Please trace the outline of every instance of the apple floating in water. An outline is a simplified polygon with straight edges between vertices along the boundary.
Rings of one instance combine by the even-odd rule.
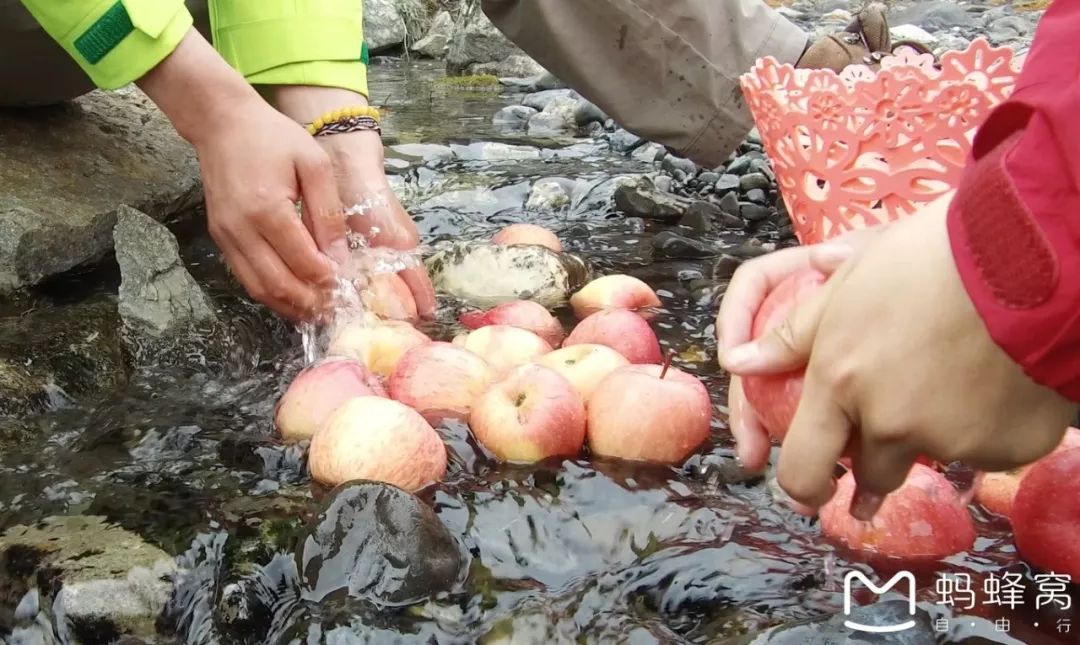
[[[589,315],[572,330],[563,343],[563,348],[579,344],[598,344],[607,346],[617,351],[632,363],[639,364],[657,364],[663,361],[661,349],[656,335],[647,321],[632,311],[625,309],[607,309]]]
[[[1073,582],[1080,580],[1080,448],[1075,447],[1058,451],[1034,463],[1023,478],[1016,494],[1012,512],[1012,522],[1015,541],[1020,554],[1026,561],[1045,571],[1069,576]]]
[[[380,321],[372,317],[362,320],[353,321],[343,326],[335,335],[327,347],[327,354],[349,357],[361,362],[370,370],[384,378],[388,378],[393,372],[404,353],[413,347],[432,342],[430,338],[408,322],[391,320]]]
[[[453,342],[475,353],[485,360],[497,376],[501,375],[515,367],[532,361],[552,351],[551,345],[532,332],[520,328],[507,325],[489,325],[455,337]]]
[[[469,421],[470,428],[478,441],[501,461],[517,463],[531,463],[555,456],[575,456],[579,454],[584,442],[586,430],[586,414],[584,402],[568,380],[552,369],[537,364],[526,364],[513,369],[505,377],[491,385],[474,404]]]
[[[539,358],[536,362],[560,373],[572,384],[584,401],[588,401],[601,381],[618,368],[631,365],[627,359],[612,348],[597,344],[578,344],[556,350]]]
[[[864,522],[853,517],[849,511],[856,485],[853,473],[849,472],[838,480],[835,495],[819,511],[822,534],[850,549],[877,557],[899,559],[912,562],[936,560],[970,549],[975,541],[974,524],[962,497],[945,476],[928,466],[915,462],[902,486],[886,497],[872,521]]]
[[[436,424],[447,418],[467,420],[475,400],[485,391],[496,375],[483,358],[463,347],[442,341],[436,341],[416,346],[404,353],[389,380],[388,387],[390,397],[418,411],[429,423]]]
[[[314,480],[329,488],[352,480],[361,479],[385,482],[408,491],[415,491],[442,480],[445,475],[447,464],[446,448],[438,433],[414,410],[394,400],[378,397],[364,396],[349,399],[332,414],[313,436],[308,455],[309,469]]]
[[[507,325],[530,331],[543,339],[552,347],[557,347],[563,340],[565,333],[561,323],[543,306],[535,302],[524,300],[514,300],[496,306],[486,311],[465,312],[459,316],[459,322],[468,329],[473,330],[492,325]]]
[[[563,250],[561,242],[555,233],[543,227],[533,224],[519,223],[507,226],[492,237],[492,243],[503,245],[527,244],[544,246],[559,253]]]
[[[357,361],[339,357],[331,357],[307,366],[298,373],[278,402],[275,408],[275,425],[282,438],[288,441],[298,441],[310,439],[327,418],[349,399],[359,396],[386,396],[386,392],[377,377]]]
[[[681,462],[706,440],[710,432],[712,405],[704,384],[692,375],[670,366],[671,355],[663,365],[653,364],[630,365],[616,369],[600,382],[587,402],[587,441],[593,455],[630,460],[669,463]]]
[[[643,313],[642,311],[661,306],[660,299],[653,289],[643,281],[635,277],[621,274],[613,274],[594,279],[571,296],[570,304],[575,314],[579,319],[583,319],[596,312],[606,309],[628,309]]]
[[[984,472],[976,486],[974,497],[977,502],[988,510],[998,515],[1011,518],[1014,501],[1023,479],[1035,464],[1031,464],[1017,469],[1001,472]],[[1061,443],[1050,455],[1072,448],[1080,448],[1080,429],[1070,427],[1066,432]]]
[[[368,285],[361,292],[361,300],[369,310],[381,318],[393,320],[412,321],[418,320],[418,312],[414,298],[410,289],[403,279],[395,273],[377,273],[370,276]]]

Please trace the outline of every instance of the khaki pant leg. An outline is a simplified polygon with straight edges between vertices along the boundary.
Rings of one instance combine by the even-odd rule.
[[[738,83],[738,76],[749,70],[757,59],[770,54],[782,62],[796,63],[809,41],[805,32],[759,0],[481,0],[483,11],[504,34],[547,69],[605,111],[628,130],[644,138],[659,143],[705,166],[720,165],[754,125]]]
[[[42,29],[20,0],[0,0],[0,106],[26,106],[49,105],[71,99],[91,91],[94,87],[88,77],[63,48],[47,33]],[[210,40],[209,18],[206,0],[187,0],[186,4],[194,17],[196,28]]]

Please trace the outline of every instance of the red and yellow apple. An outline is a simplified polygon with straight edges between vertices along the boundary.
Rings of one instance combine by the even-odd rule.
[[[521,328],[508,325],[488,325],[455,337],[453,342],[478,355],[485,360],[498,377],[515,367],[528,363],[552,351],[552,346],[535,333]]]
[[[306,367],[298,373],[278,402],[275,409],[275,425],[283,440],[298,441],[311,438],[320,425],[339,407],[351,398],[359,396],[386,396],[386,392],[376,376],[357,361],[346,358],[332,357]]]
[[[367,309],[381,318],[393,320],[414,321],[418,319],[418,312],[414,298],[410,289],[403,279],[395,273],[377,273],[371,275],[368,283],[365,288],[361,290],[361,299]]]
[[[334,335],[326,350],[329,355],[346,356],[357,360],[364,364],[368,369],[384,378],[388,378],[393,372],[402,355],[411,348],[432,342],[430,338],[407,322],[391,320],[375,321],[370,319],[356,321],[345,325]]]
[[[517,223],[506,227],[493,236],[492,243],[503,245],[527,244],[544,246],[560,253],[563,249],[560,239],[551,231],[538,225],[523,223]]]
[[[607,309],[589,315],[574,328],[564,341],[563,346],[567,347],[580,344],[598,344],[607,346],[617,351],[632,363],[639,364],[659,364],[662,360],[661,349],[656,335],[647,321],[629,309]]]
[[[661,306],[660,298],[649,285],[636,277],[620,274],[613,274],[594,279],[571,296],[570,304],[579,319],[583,319],[599,310],[620,308],[634,310],[646,310]],[[648,317],[652,312],[640,312]]]
[[[820,523],[824,535],[852,550],[883,559],[898,559],[910,562],[936,560],[970,549],[975,541],[975,530],[971,516],[960,494],[944,475],[926,465],[915,462],[903,484],[885,498],[878,512],[870,522],[859,521],[849,513],[856,486],[853,473],[849,472],[838,480],[835,495],[820,510]]]
[[[536,363],[550,368],[562,374],[574,387],[586,403],[600,382],[616,369],[631,364],[626,358],[613,349],[604,345],[594,344],[578,344],[556,350],[537,359]]]
[[[579,454],[584,443],[586,428],[586,412],[583,400],[568,380],[552,369],[536,364],[526,364],[515,368],[488,388],[474,404],[469,422],[473,434],[484,447],[502,461],[517,463],[530,463],[554,456],[572,457]]]
[[[545,307],[533,301],[515,300],[500,304],[484,312],[476,311],[463,313],[459,317],[459,322],[467,328],[473,330],[492,325],[507,325],[527,330],[541,337],[552,347],[558,347],[565,335],[562,325]]]
[[[418,411],[429,423],[436,424],[445,419],[468,420],[475,400],[485,391],[496,375],[484,359],[468,349],[446,342],[436,341],[416,346],[405,352],[391,376],[388,383],[390,397]]]
[[[712,408],[709,395],[703,383],[694,376],[669,365],[646,364],[624,366],[613,371],[599,383],[587,403],[587,441],[593,455],[631,460],[670,463],[682,462],[709,436]]]
[[[1055,453],[1036,462],[1025,475],[1019,486],[1012,511],[1012,521],[1015,543],[1022,558],[1042,570],[1069,576],[1072,581],[1080,580],[1080,448],[1069,448]]]
[[[333,487],[350,480],[361,479],[385,482],[408,491],[415,491],[441,480],[446,475],[447,455],[445,445],[439,435],[418,412],[396,401],[379,397],[365,396],[349,399],[329,417],[312,438],[308,456],[309,469],[313,478],[324,486]]]
[[[1007,518],[1011,518],[1014,501],[1022,481],[1026,475],[1040,460],[1032,464],[1013,470],[1001,472],[986,472],[982,474],[978,484],[975,489],[974,499],[989,511]],[[1070,427],[1066,432],[1061,443],[1050,455],[1073,448],[1080,448],[1080,429]]]

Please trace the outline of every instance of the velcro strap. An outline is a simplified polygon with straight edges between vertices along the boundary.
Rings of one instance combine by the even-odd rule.
[[[74,47],[91,65],[99,62],[135,29],[130,17],[123,3],[119,0],[111,7],[85,32],[74,41]]]

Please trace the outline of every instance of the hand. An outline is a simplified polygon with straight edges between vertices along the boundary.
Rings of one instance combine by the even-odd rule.
[[[940,203],[888,226],[856,252],[810,301],[792,313],[784,323],[761,340],[731,349],[722,358],[723,367],[741,375],[784,372],[806,364],[803,396],[780,452],[778,482],[793,499],[816,508],[830,499],[836,486],[832,478],[836,462],[845,454],[850,454],[858,489],[850,512],[859,519],[870,520],[885,495],[901,485],[918,454],[943,462],[962,461],[980,470],[1003,470],[1025,465],[1049,453],[1060,442],[1077,406],[1028,378],[1020,367],[992,341],[963,288],[952,257],[945,222],[946,205]]]
[[[779,283],[792,274],[811,267],[829,276],[880,230],[876,228],[854,231],[822,244],[794,247],[768,254],[746,262],[735,272],[724,294],[716,321],[718,354],[721,362],[726,351],[751,340],[753,319],[766,297]],[[765,468],[770,448],[770,436],[762,426],[744,394],[739,376],[733,373],[730,377],[728,392],[729,427],[736,441],[736,450],[743,467],[755,473]]]
[[[228,65],[198,33],[192,29],[172,54],[138,83],[166,114],[177,129],[196,148],[203,178],[209,230],[234,275],[252,296],[293,321],[309,320],[321,314],[329,303],[329,289],[334,285],[335,265],[330,256],[343,260],[347,251],[344,214],[337,193],[329,158],[300,125],[273,109]],[[296,202],[303,198],[303,218],[297,216]]]
[[[346,217],[348,227],[368,238],[371,245],[403,250],[415,249],[420,241],[418,230],[390,187],[385,174],[382,142],[376,132],[356,132],[319,137],[315,139],[329,157],[340,200],[347,210],[359,205],[364,212]],[[302,123],[308,123],[326,111],[350,105],[368,105],[363,95],[345,89],[302,86],[283,86],[275,88],[274,101],[284,113]],[[409,287],[419,315],[426,318],[433,317],[436,304],[434,290],[425,267],[420,265],[401,271],[399,275]]]

